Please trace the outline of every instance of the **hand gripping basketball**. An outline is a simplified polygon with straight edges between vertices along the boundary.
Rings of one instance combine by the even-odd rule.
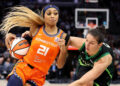
[[[23,38],[19,37],[18,37],[14,39],[9,43],[11,44],[10,47],[9,51],[11,56],[18,59],[22,59],[27,53],[29,49],[29,45],[30,46],[27,40]]]

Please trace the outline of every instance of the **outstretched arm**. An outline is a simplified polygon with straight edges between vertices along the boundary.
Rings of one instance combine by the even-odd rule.
[[[70,39],[70,45],[79,49],[80,47],[81,49],[81,47],[86,40],[86,39],[78,37],[71,36]]]
[[[94,63],[94,67],[84,75],[78,80],[75,81],[68,86],[83,86],[81,85],[85,84],[89,82],[92,82],[100,76],[111,63],[112,62],[112,58],[111,55],[106,55],[108,56],[105,56],[96,62]]]
[[[81,48],[81,47],[85,41],[85,39],[84,38],[76,37],[71,36],[68,42],[67,46],[65,46],[65,40],[64,40],[66,36],[66,34],[64,34],[63,37],[63,39],[60,39],[58,42],[59,47],[60,45],[60,53],[57,59],[57,66],[58,68],[62,68],[64,65],[65,64],[67,55],[68,55],[67,50],[68,46],[70,45],[77,48]]]
[[[31,27],[29,31],[24,31],[26,32],[22,33],[22,37],[24,37],[28,36],[32,38],[33,37],[36,35],[39,29],[38,27]]]

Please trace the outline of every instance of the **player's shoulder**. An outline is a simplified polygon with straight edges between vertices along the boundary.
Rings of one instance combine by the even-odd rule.
[[[110,45],[104,42],[103,41],[103,46],[107,48],[111,48]]]
[[[104,51],[108,51],[112,50],[109,44],[108,44],[104,42],[103,43],[102,50]]]
[[[105,43],[103,43],[102,50],[103,53],[109,52],[112,56],[113,55],[113,51],[111,47],[110,48],[109,44]]]
[[[65,33],[61,28],[57,29],[61,32],[59,33],[61,36],[61,38],[65,39],[65,38],[67,34],[68,33]]]

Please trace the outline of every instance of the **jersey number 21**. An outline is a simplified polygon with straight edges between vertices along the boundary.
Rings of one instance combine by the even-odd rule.
[[[49,48],[43,45],[40,45],[40,48],[38,48],[37,53],[45,56],[47,55]]]

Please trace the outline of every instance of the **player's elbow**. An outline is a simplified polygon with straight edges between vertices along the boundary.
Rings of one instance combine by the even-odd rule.
[[[107,65],[109,66],[113,61],[112,55],[111,57],[110,55],[108,61]]]
[[[62,69],[64,65],[58,64],[56,64],[58,69]]]
[[[111,55],[110,62],[111,64],[113,60],[112,56]]]

